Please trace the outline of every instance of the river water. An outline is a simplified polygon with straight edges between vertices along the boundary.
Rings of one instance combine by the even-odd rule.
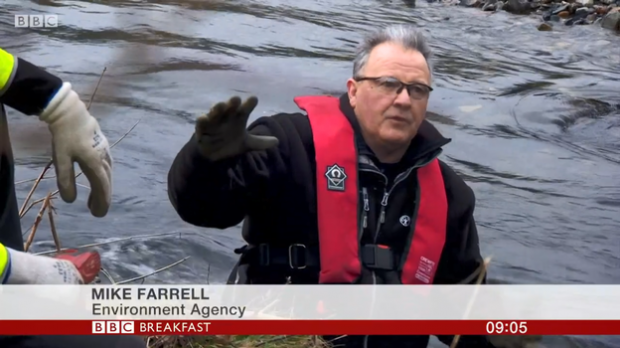
[[[222,282],[236,259],[231,249],[242,245],[238,226],[224,231],[199,229],[180,221],[167,199],[166,175],[173,158],[192,133],[194,117],[233,95],[258,95],[259,104],[252,118],[281,111],[295,111],[294,95],[343,92],[351,70],[352,52],[362,33],[380,25],[400,22],[413,23],[428,34],[435,56],[435,90],[430,100],[428,117],[452,142],[441,157],[463,175],[477,195],[476,216],[484,255],[493,257],[489,272],[494,281],[513,283],[620,283],[620,36],[597,26],[557,27],[551,32],[537,32],[538,18],[485,12],[420,1],[414,8],[410,1],[348,0],[219,0],[207,1],[175,0],[38,1],[4,0],[0,12],[0,46],[69,80],[86,102],[90,98],[103,68],[107,67],[91,109],[112,143],[139,121],[138,125],[112,150],[115,162],[113,207],[105,219],[92,218],[86,208],[87,188],[80,188],[77,204],[69,205],[58,201],[56,222],[63,246],[74,246],[134,236],[141,237],[100,246],[106,269],[118,280],[148,273],[189,256],[183,264],[145,279],[147,283],[187,283]],[[35,179],[50,155],[49,134],[36,119],[10,112],[10,125],[17,163],[17,180]],[[58,28],[14,28],[14,14],[58,14]],[[52,246],[48,222],[41,223],[35,248],[42,251]],[[36,193],[37,199],[56,186],[53,179],[44,181]],[[18,184],[18,196],[21,205],[32,183]],[[24,232],[32,226],[37,208],[24,217]]]

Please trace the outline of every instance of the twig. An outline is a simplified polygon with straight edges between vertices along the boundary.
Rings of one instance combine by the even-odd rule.
[[[76,250],[106,245],[115,243],[137,239],[149,239],[166,236],[174,235],[178,234],[180,238],[182,236],[182,232],[170,232],[166,233],[151,235],[142,235],[134,236],[123,238],[119,238],[114,240],[103,242],[87,244],[75,247],[76,248],[64,248],[60,251],[72,250]],[[48,250],[37,253],[34,255],[41,255],[52,254],[57,252],[57,250]]]
[[[26,242],[24,246],[24,251],[28,251],[30,246],[32,243],[38,227],[42,219],[45,210],[48,206],[51,198],[51,193],[48,193],[44,202],[43,203],[41,208],[30,231],[31,231]]]
[[[59,239],[56,228],[53,215],[55,211],[55,209],[53,205],[51,198],[49,201],[48,199],[48,216],[50,223],[51,233],[53,237],[56,248],[59,253],[61,249],[60,239],[59,241]]]
[[[189,256],[188,256],[169,265],[144,275],[124,280],[116,283],[117,285],[130,283],[135,281],[140,280],[153,275],[161,272],[171,268],[179,264],[180,264],[190,258]]]
[[[31,182],[34,182],[38,180],[37,178],[31,178],[33,179],[29,179],[18,181],[15,182],[15,185],[18,185]],[[40,180],[45,180],[50,178],[52,177],[44,177]]]
[[[141,119],[139,119],[136,123],[125,132],[121,137],[110,146],[110,148],[112,148],[122,141],[141,121]]]
[[[103,77],[107,69],[107,67],[104,67],[101,73],[99,78],[92,95],[87,106],[87,110],[89,110],[91,106],[95,96],[97,92]]]
[[[49,169],[53,163],[51,159],[46,165],[36,180],[23,203],[19,213],[20,218],[24,216],[26,207],[29,201],[45,174]]]
[[[31,203],[25,211],[24,213],[24,217],[34,206],[45,201],[46,197],[43,198],[41,198],[32,202]],[[55,199],[55,197],[53,197],[50,199]],[[20,218],[23,217],[23,216],[20,216]]]
[[[254,345],[254,347],[260,347],[267,344],[272,343],[286,339],[289,336],[284,335],[282,336],[277,336],[270,339],[259,342]]]
[[[466,319],[471,311],[479,289],[479,286],[482,282],[487,271],[487,269],[492,257],[490,256],[485,258],[483,263],[480,265],[481,270],[478,276],[476,283],[476,287],[472,296],[469,302],[465,312],[464,319]],[[455,335],[451,344],[449,348],[456,348],[461,335]]]
[[[210,284],[210,270],[211,272],[210,268],[210,264],[209,262],[207,272],[206,283],[209,284]]]
[[[104,268],[102,267],[100,271],[112,284],[116,284],[115,280],[114,279],[110,273]]]
[[[85,188],[86,189],[90,190],[90,187],[89,186],[78,183],[76,183],[76,186]]]

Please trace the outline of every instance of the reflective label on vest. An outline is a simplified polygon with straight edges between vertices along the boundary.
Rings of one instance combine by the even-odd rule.
[[[344,169],[337,164],[328,167],[325,174],[327,178],[327,189],[334,191],[345,191],[345,183],[347,176]]]

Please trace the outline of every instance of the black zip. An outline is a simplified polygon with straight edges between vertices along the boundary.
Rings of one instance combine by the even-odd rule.
[[[373,238],[373,242],[376,244],[382,224],[385,222],[385,215],[391,193],[399,183],[403,182],[407,178],[408,178],[412,171],[426,165],[439,156],[441,149],[437,153],[422,162],[417,163],[406,171],[397,175],[392,186],[387,191],[388,183],[388,177],[376,169],[367,169],[359,168],[359,171],[364,171],[380,175],[384,180],[384,191],[382,199],[379,218]],[[365,229],[367,226],[367,214],[370,207],[367,189],[364,187],[362,190],[364,204],[363,223]],[[367,348],[369,335],[365,335],[363,342],[363,347]],[[373,285],[376,285],[376,275],[374,270],[371,270]],[[364,230],[362,232],[363,235]]]
[[[362,223],[363,228],[362,232],[367,228],[368,212],[370,211],[370,207],[367,189],[364,186],[362,189],[363,200],[363,204]],[[360,237],[361,239],[361,234]]]

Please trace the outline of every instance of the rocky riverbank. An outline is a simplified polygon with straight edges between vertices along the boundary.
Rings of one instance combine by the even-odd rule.
[[[515,14],[529,15],[530,14],[537,14],[541,16],[543,21],[537,28],[542,31],[551,31],[555,25],[581,25],[600,24],[603,28],[620,32],[620,0],[458,0],[459,5],[467,7],[473,7],[480,8],[484,11],[492,12],[502,10]]]

